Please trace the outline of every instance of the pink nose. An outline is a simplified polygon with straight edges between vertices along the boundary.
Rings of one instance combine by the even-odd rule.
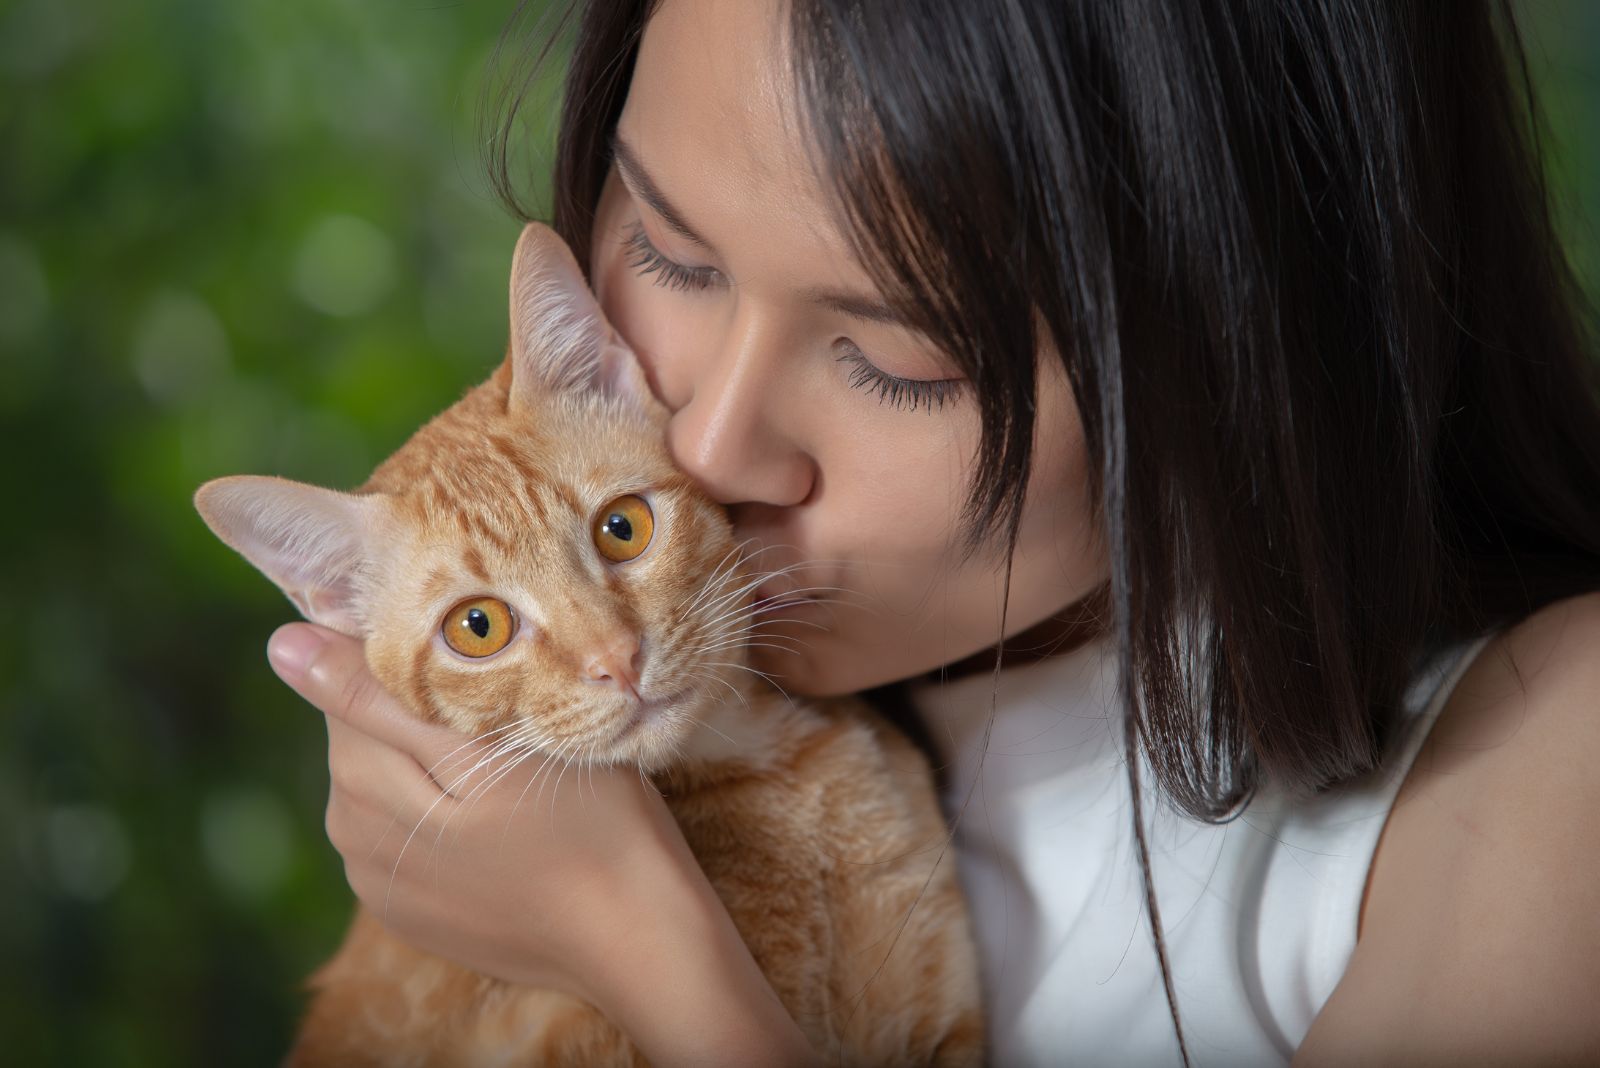
[[[585,662],[585,673],[587,678],[595,682],[611,684],[623,692],[638,697],[640,641],[636,635],[620,636],[600,649],[592,652]]]

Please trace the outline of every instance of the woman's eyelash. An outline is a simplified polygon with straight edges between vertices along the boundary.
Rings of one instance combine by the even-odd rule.
[[[851,388],[860,388],[877,395],[879,402],[901,409],[915,410],[920,406],[928,412],[941,409],[960,394],[962,379],[921,380],[901,378],[884,372],[871,363],[861,351],[852,344],[844,343],[844,350],[836,359],[852,365],[848,381]]]
[[[851,388],[859,388],[876,395],[879,402],[900,409],[916,410],[920,407],[930,412],[942,408],[960,394],[961,379],[926,380],[908,379],[888,374],[871,363],[861,351],[847,342],[838,359],[852,365],[848,381]],[[635,224],[625,242],[629,266],[642,276],[650,276],[653,284],[676,290],[704,290],[719,284],[722,275],[714,268],[685,266],[669,259],[653,246],[640,223]]]
[[[628,265],[642,276],[654,276],[651,280],[653,284],[676,290],[704,290],[717,284],[721,276],[716,269],[708,267],[691,267],[676,263],[659,252],[649,240],[641,224],[635,224],[624,244],[629,254]]]

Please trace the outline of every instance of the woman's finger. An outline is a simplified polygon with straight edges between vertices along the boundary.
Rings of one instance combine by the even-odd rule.
[[[310,623],[291,623],[279,628],[268,642],[268,658],[280,678],[316,707],[368,735],[408,753],[427,767],[458,748],[468,739],[459,732],[420,721],[400,705],[371,675],[360,641]]]

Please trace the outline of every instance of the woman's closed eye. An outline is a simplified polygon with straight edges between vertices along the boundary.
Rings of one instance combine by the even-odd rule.
[[[919,406],[930,412],[941,409],[959,396],[964,378],[922,379],[906,378],[890,374],[875,366],[854,343],[841,338],[834,346],[838,351],[837,361],[850,367],[848,382],[850,386],[876,395],[880,403],[887,404],[897,409],[917,410]]]
[[[625,243],[629,256],[628,265],[642,276],[650,278],[653,284],[676,290],[703,290],[728,284],[721,272],[714,268],[703,266],[686,266],[668,258],[659,251],[649,239],[641,223],[635,223]]]
[[[848,385],[876,396],[880,403],[902,410],[939,410],[959,396],[964,379],[921,379],[901,377],[879,369],[851,340],[841,338],[835,345],[838,361],[849,366]],[[702,291],[728,286],[728,279],[716,268],[681,264],[667,257],[650,241],[642,223],[635,222],[625,242],[631,268],[654,284],[673,290]]]

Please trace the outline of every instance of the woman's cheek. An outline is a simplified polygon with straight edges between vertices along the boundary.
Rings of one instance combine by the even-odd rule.
[[[856,426],[841,423],[824,439],[835,443],[836,453],[823,462],[835,497],[831,538],[866,572],[873,593],[897,612],[907,611],[928,597],[930,583],[959,569],[961,516],[977,436],[964,434],[958,413],[854,412]]]

